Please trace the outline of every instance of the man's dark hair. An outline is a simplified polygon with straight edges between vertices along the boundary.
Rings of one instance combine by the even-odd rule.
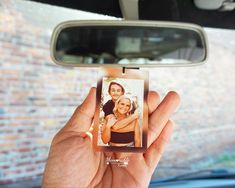
[[[121,87],[123,93],[124,95],[125,91],[124,87],[120,84],[116,82],[111,82],[109,85],[108,93],[109,91],[109,94],[111,90],[111,86],[114,85],[119,85],[117,86]]]

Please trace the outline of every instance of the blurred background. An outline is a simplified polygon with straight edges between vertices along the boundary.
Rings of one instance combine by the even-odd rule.
[[[114,18],[102,15],[52,6],[33,2],[18,0],[0,0],[0,7],[0,186],[8,187],[21,184],[25,187],[39,185],[46,161],[51,140],[56,133],[67,121],[76,107],[81,103],[91,87],[96,85],[96,75],[98,68],[67,68],[58,66],[53,63],[50,57],[49,51],[50,37],[53,29],[59,22],[71,19],[114,19]],[[170,89],[177,91],[181,96],[181,105],[172,118],[176,125],[176,129],[164,155],[152,178],[158,179],[202,169],[223,168],[230,168],[235,169],[235,77],[235,30],[205,28],[209,42],[209,58],[206,64],[198,67],[164,68],[152,68],[148,70],[150,74],[150,89],[158,91],[162,99]]]

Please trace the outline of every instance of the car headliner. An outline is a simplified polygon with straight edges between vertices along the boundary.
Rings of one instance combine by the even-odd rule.
[[[139,18],[142,20],[150,20],[173,21],[186,22],[195,23],[205,27],[225,28],[230,29],[235,29],[235,10],[226,12],[221,11],[217,10],[212,10],[208,11],[199,9],[194,5],[193,0],[181,1],[183,0],[166,0],[162,1],[150,0],[139,0]],[[119,0],[104,0],[100,1],[94,0],[62,0],[58,1],[50,0],[31,0],[33,1],[69,8],[102,14],[107,15],[118,17],[122,17],[122,15],[119,4]]]

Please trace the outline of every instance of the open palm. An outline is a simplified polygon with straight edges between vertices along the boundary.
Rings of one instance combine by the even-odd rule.
[[[43,187],[69,187],[73,188],[78,187],[138,187],[148,187],[152,175],[159,161],[165,147],[169,139],[173,129],[173,125],[169,118],[179,103],[179,96],[174,92],[169,92],[160,104],[159,95],[155,92],[150,92],[148,96],[149,116],[148,139],[148,150],[144,153],[111,153],[97,152],[93,150],[91,133],[89,132],[95,111],[95,98],[96,89],[92,88],[83,103],[78,107],[69,121],[57,134],[54,138],[52,142],[43,178]],[[111,164],[107,165],[105,161],[106,157],[121,158],[128,157],[130,162],[126,168],[118,167],[117,165]]]

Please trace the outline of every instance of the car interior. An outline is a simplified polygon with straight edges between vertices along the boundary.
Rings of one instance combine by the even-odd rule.
[[[0,187],[6,188],[23,187],[40,188],[43,172],[51,140],[56,133],[66,122],[76,105],[81,102],[89,88],[98,84],[95,76],[98,68],[107,66],[123,68],[143,69],[149,72],[149,87],[153,90],[158,90],[161,98],[171,90],[177,90],[182,97],[182,104],[173,115],[173,120],[178,124],[170,144],[152,177],[149,187],[175,187],[235,187],[235,118],[233,114],[235,110],[235,71],[235,0],[75,0],[9,0],[0,2],[0,21],[0,54],[5,54],[0,57],[0,87],[0,122]],[[33,119],[28,120],[21,114],[25,114]]]

